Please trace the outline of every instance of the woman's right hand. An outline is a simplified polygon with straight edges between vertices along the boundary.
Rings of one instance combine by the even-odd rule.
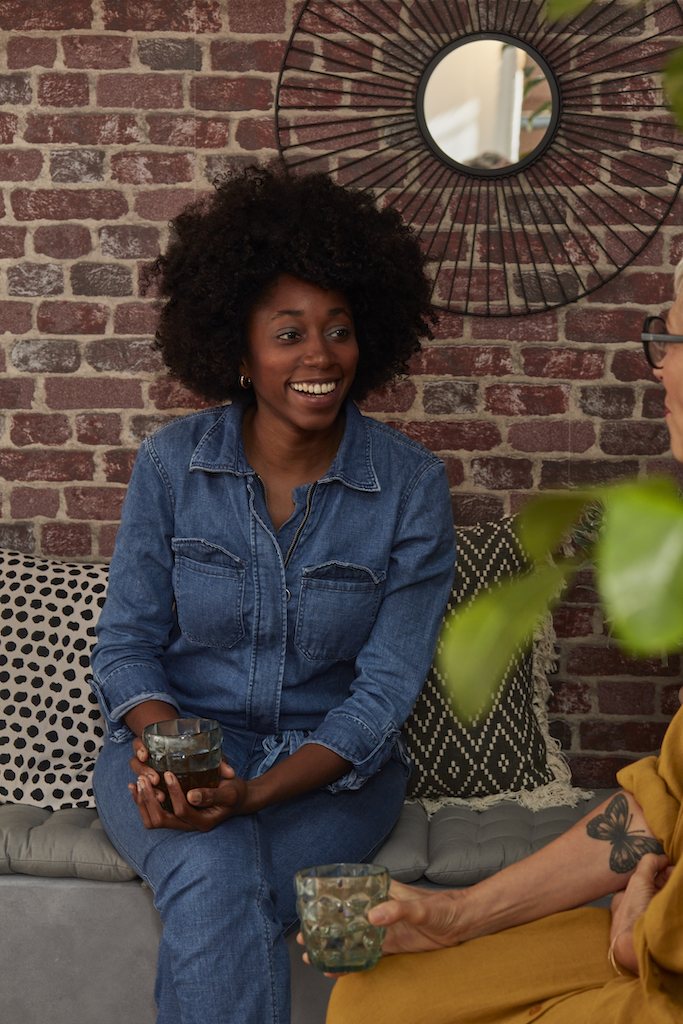
[[[458,944],[462,901],[462,893],[456,889],[434,892],[392,881],[388,901],[378,905],[369,912],[369,920],[374,925],[388,927],[383,947],[383,954],[389,954],[426,951],[450,947]]]

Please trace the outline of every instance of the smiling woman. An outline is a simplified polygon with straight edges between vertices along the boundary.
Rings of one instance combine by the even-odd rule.
[[[410,764],[400,734],[430,664],[453,574],[454,538],[448,486],[442,461],[416,443],[360,413],[354,401],[401,372],[429,329],[428,287],[419,246],[394,212],[377,210],[368,197],[334,184],[323,175],[295,178],[254,170],[220,186],[212,200],[188,210],[175,220],[175,240],[153,269],[163,301],[157,343],[172,373],[206,398],[233,402],[183,417],[147,439],[140,451],[127,494],[93,661],[95,691],[108,724],[108,735],[96,766],[94,785],[100,818],[113,843],[151,887],[164,924],[156,991],[159,1024],[285,1024],[289,1019],[289,960],[283,935],[296,919],[293,872],[320,862],[369,860],[392,827],[402,807]],[[183,791],[172,773],[164,775],[173,810],[168,810],[141,736],[146,725],[179,717],[213,718],[223,727],[225,757],[218,786]]]

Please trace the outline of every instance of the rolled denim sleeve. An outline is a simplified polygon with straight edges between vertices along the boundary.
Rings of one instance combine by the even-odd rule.
[[[434,652],[453,579],[455,559],[455,538],[449,489],[443,463],[431,461],[413,479],[407,491],[394,539],[382,601],[371,634],[356,659],[356,676],[351,688],[351,695],[339,706],[329,711],[323,721],[304,742],[322,744],[353,764],[352,770],[330,787],[333,791],[360,788],[394,753],[408,764],[409,759],[399,733],[424,683]]]
[[[139,451],[122,511],[122,518],[110,571],[110,580],[105,604],[96,629],[98,641],[91,658],[93,673],[92,687],[101,709],[111,738],[119,742],[126,742],[133,734],[123,721],[125,714],[138,704],[148,700],[162,700],[177,707],[177,703],[171,695],[161,659],[174,625],[173,607],[171,538],[173,526],[173,497],[169,483],[149,444],[145,443]]]

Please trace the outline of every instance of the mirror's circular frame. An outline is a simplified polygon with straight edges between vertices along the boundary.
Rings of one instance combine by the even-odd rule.
[[[527,43],[512,36],[502,33],[478,33],[460,38],[448,44],[433,57],[425,67],[418,84],[415,102],[415,111],[419,128],[425,141],[437,158],[456,170],[485,177],[501,177],[514,174],[535,161],[540,154],[550,145],[560,119],[561,101],[559,87],[552,70],[540,53]],[[434,73],[443,61],[455,54],[459,49],[472,43],[489,40],[507,43],[526,52],[535,62],[544,74],[551,92],[552,106],[550,121],[543,138],[531,151],[509,166],[489,169],[479,166],[475,168],[470,165],[459,162],[446,152],[438,143],[430,130],[425,113],[425,96]]]
[[[544,19],[544,0],[339,0],[305,0],[294,26],[278,80],[276,111],[278,144],[283,162],[293,172],[324,170],[345,184],[373,191],[380,204],[391,204],[414,229],[426,253],[433,282],[432,303],[437,308],[478,316],[513,316],[545,311],[569,303],[604,285],[637,257],[663,223],[680,189],[683,172],[683,142],[662,94],[662,68],[683,37],[683,0],[647,0],[633,5],[617,0],[597,0],[579,14],[556,24]],[[505,38],[541,58],[558,93],[557,122],[541,144],[518,165],[489,170],[458,164],[429,143],[420,124],[420,88],[429,70],[451,48],[477,36]]]

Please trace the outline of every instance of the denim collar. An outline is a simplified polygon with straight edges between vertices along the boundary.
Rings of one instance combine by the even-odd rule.
[[[203,436],[194,451],[189,466],[190,471],[226,472],[238,476],[254,476],[254,471],[247,461],[242,439],[242,420],[248,405],[236,402],[226,408],[209,430]],[[372,439],[370,425],[351,400],[345,403],[346,423],[341,443],[328,472],[318,483],[338,481],[355,490],[374,492],[381,490],[372,459]]]

